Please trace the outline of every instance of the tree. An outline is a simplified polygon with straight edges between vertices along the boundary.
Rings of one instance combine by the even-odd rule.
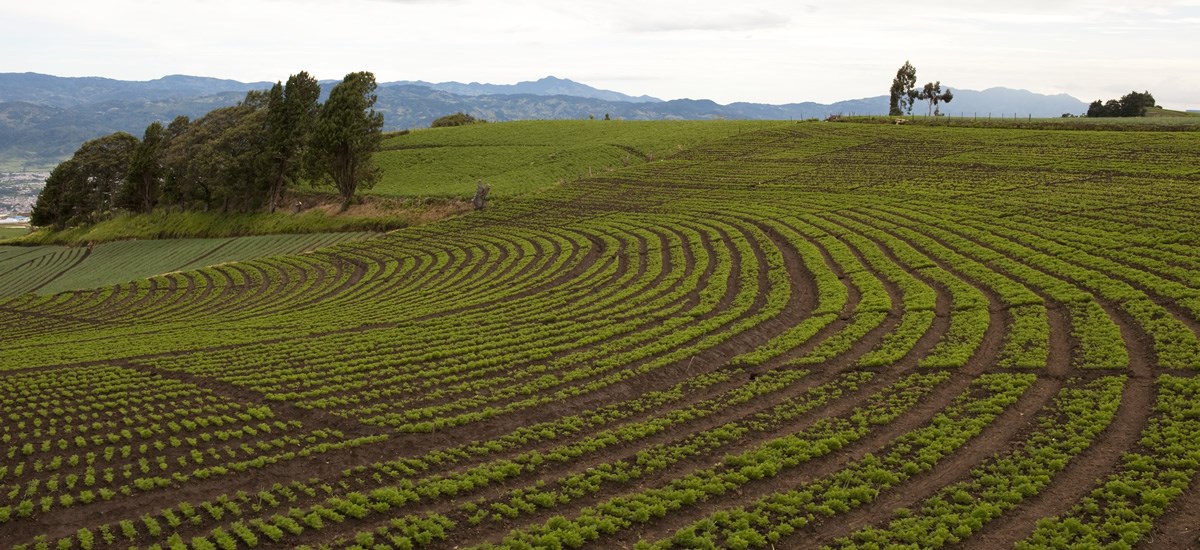
[[[110,216],[115,209],[117,195],[126,179],[132,155],[139,142],[136,137],[124,132],[119,132],[85,142],[69,160],[57,166],[53,171],[35,205],[31,223],[42,226],[51,225],[59,229],[75,224],[92,223]]]
[[[1122,116],[1133,117],[1138,117],[1145,116],[1148,110],[1156,105],[1156,101],[1152,95],[1147,91],[1140,93],[1132,91],[1120,99],[1121,110]]]
[[[486,122],[487,120],[479,119],[463,112],[443,116],[436,119],[431,123],[431,128],[460,126]]]
[[[200,203],[199,196],[206,194],[199,191],[204,187],[197,179],[197,175],[192,169],[194,157],[191,153],[193,148],[198,148],[202,141],[199,135],[207,122],[206,115],[193,121],[182,115],[175,118],[167,127],[167,134],[171,136],[163,152],[164,178],[160,201],[169,207],[190,210]]]
[[[911,114],[912,106],[918,94],[915,89],[916,81],[916,69],[907,60],[902,67],[898,70],[891,87],[889,105],[889,116],[900,116],[904,114]]]
[[[268,198],[268,167],[269,163],[266,98],[266,92],[248,92],[246,100],[232,111],[229,125],[214,141],[207,144],[202,150],[212,154],[217,164],[212,168],[218,176],[214,203],[220,203],[223,212],[249,212],[261,209]]]
[[[267,94],[267,177],[268,189],[267,208],[269,212],[274,212],[286,189],[298,180],[302,171],[305,154],[316,120],[319,106],[320,86],[316,79],[303,71],[288,78],[286,86],[277,82]]]
[[[63,229],[71,215],[71,210],[68,200],[69,191],[76,176],[76,164],[71,158],[57,165],[50,174],[37,198],[31,214],[31,224],[36,227],[43,227],[52,226],[56,229]]]
[[[148,126],[141,141],[134,150],[132,154],[125,184],[122,188],[118,201],[120,207],[136,212],[148,212],[156,206],[160,197],[163,172],[163,155],[166,144],[167,132],[161,122],[156,121]]]
[[[116,201],[120,189],[126,180],[131,158],[139,142],[137,138],[125,132],[116,133],[86,142],[73,157],[77,159],[82,180],[77,183],[82,185],[79,195],[83,202],[77,206],[76,211],[79,215],[75,221],[86,222],[94,222],[111,216],[117,206]]]
[[[476,192],[472,201],[475,210],[481,210],[485,208],[487,197],[490,190],[490,186],[483,183],[482,179],[477,180]]]
[[[381,177],[380,171],[372,162],[372,155],[378,148],[382,135],[383,115],[374,111],[376,82],[371,72],[356,72],[349,74],[333,88],[325,104],[320,107],[311,143],[310,169],[313,175],[336,189],[342,200],[340,211],[345,211],[359,189],[370,189]]]
[[[1119,99],[1111,99],[1106,101],[1096,100],[1090,104],[1086,116],[1091,117],[1136,117],[1145,116],[1148,109],[1156,105],[1156,99],[1147,91],[1140,93],[1134,91],[1123,96]]]
[[[925,84],[922,90],[917,94],[917,98],[927,101],[929,105],[928,115],[937,116],[941,114],[938,105],[941,103],[948,103],[952,101],[953,97],[952,91],[948,88],[943,92],[940,81]]]
[[[267,191],[266,160],[267,156],[267,93],[252,90],[239,105],[217,109],[187,124],[181,135],[172,139],[164,155],[168,176],[163,195],[164,201],[187,210],[196,209],[208,210],[218,206],[224,211],[250,211],[260,209],[266,201]]]

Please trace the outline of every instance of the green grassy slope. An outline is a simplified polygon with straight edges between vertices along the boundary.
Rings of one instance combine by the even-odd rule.
[[[1147,110],[1146,117],[1172,117],[1195,118],[1200,118],[1200,113],[1167,109],[1160,107],[1152,107]]]
[[[1024,129],[1162,132],[1200,131],[1200,117],[1195,113],[1165,110],[1160,108],[1151,108],[1145,117],[1100,117],[1011,118],[997,117],[993,118],[908,116],[902,117],[908,125],[977,128],[1001,128]],[[841,121],[861,123],[894,124],[897,117],[871,116],[845,117]]]
[[[296,214],[282,211],[270,214],[264,212],[231,214],[216,212],[167,212],[159,210],[146,214],[122,214],[94,225],[69,228],[59,231],[44,228],[31,233],[27,231],[12,235],[8,241],[0,241],[0,245],[44,245],[57,244],[73,246],[132,239],[222,238],[255,235],[377,231],[396,229],[426,222],[428,217],[438,219],[462,210],[462,205],[431,204],[406,205],[390,210],[376,209],[364,215],[353,212],[344,215],[326,214],[324,210],[316,208]]]
[[[387,196],[472,196],[478,179],[490,185],[492,197],[509,197],[546,188],[553,185],[665,157],[704,142],[750,131],[779,126],[787,123],[752,121],[527,121],[481,124],[460,127],[428,129],[390,137],[384,141],[375,159],[384,170],[383,179],[370,193]]]
[[[27,228],[9,227],[0,227],[0,241],[7,239],[20,237],[30,232]]]
[[[501,200],[544,189],[591,174],[597,175],[659,159],[704,142],[787,123],[751,121],[675,121],[653,122],[613,121],[536,121],[481,124],[463,127],[431,129],[387,137],[375,159],[384,176],[375,188],[364,193],[374,198],[368,206],[342,215],[327,215],[315,210],[297,216],[283,211],[275,214],[166,213],[162,211],[144,215],[125,215],[99,224],[56,232],[43,231],[24,237],[22,244],[82,244],[126,239],[211,238],[249,235],[397,229],[460,214],[470,207],[453,201],[469,199],[474,194],[476,181],[482,179],[492,187],[490,199]],[[17,232],[0,232],[0,241],[25,235]],[[329,193],[322,189],[305,189],[301,192]]]

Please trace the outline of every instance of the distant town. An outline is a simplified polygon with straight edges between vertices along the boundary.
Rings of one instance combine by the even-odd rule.
[[[42,189],[49,174],[45,172],[0,172],[0,223],[14,223],[30,213],[36,201],[38,194]]]

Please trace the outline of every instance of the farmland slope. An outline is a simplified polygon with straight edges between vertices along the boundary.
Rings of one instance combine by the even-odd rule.
[[[0,303],[0,451],[0,539],[10,545],[78,547],[179,546],[210,548],[321,546],[359,548],[870,547],[896,545],[1035,548],[1059,545],[1194,545],[1200,454],[1200,326],[1200,134],[777,123],[502,201],[479,213],[315,251],[184,271],[90,292],[13,296]]]

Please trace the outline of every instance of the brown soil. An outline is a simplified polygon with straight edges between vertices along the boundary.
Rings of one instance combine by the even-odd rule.
[[[1200,547],[1200,523],[1197,518],[1200,518],[1200,474],[1197,474],[1187,489],[1168,509],[1166,513],[1155,523],[1154,528],[1146,538],[1144,546],[1148,548],[1179,549],[1188,548],[1194,549]]]
[[[693,433],[725,424],[769,408],[795,394],[796,390],[777,392],[704,418],[674,426],[670,431],[642,440],[626,442],[562,465],[549,465],[532,476],[526,475],[491,486],[483,494],[470,494],[450,501],[416,505],[405,509],[406,513],[417,511],[435,511],[446,514],[452,512],[459,501],[473,500],[480,497],[495,498],[516,487],[529,486],[539,481],[549,482],[562,476],[584,471],[593,466],[618,460],[632,460],[636,452],[645,446],[677,441]],[[783,254],[794,287],[791,300],[782,314],[773,321],[788,317],[793,322],[815,307],[815,287],[799,258],[782,237],[769,228],[759,228],[765,230]],[[663,472],[638,481],[639,486],[654,485],[657,479],[675,477],[684,472],[709,465],[715,458],[705,455],[686,460],[672,467],[669,472]],[[490,523],[456,532],[455,539],[482,540],[510,529],[514,525]],[[720,449],[719,453],[736,452],[750,447],[765,439],[779,434],[760,433],[752,435]],[[574,509],[606,499],[625,489],[612,488],[573,501],[569,507]],[[358,529],[369,528],[375,524],[361,525],[355,523],[344,528],[326,529],[321,532],[320,540],[330,540]],[[520,518],[522,524],[536,523],[548,515],[563,513],[561,509]],[[671,408],[655,411],[656,416],[690,404],[695,400],[688,399]],[[728,389],[729,383],[710,388],[706,395],[712,395],[719,389]],[[800,381],[800,387],[811,387],[817,384],[808,380],[811,376]],[[766,260],[760,249],[755,245],[756,255],[761,262]],[[815,413],[810,413],[806,422],[812,422],[819,416]],[[713,267],[711,263],[706,269],[705,278],[712,273]],[[764,271],[759,284],[766,284]],[[747,378],[739,378],[735,383],[743,383]],[[732,287],[727,296],[737,293]],[[688,256],[689,267],[695,260]],[[794,424],[789,424],[788,430],[796,429]]]
[[[272,284],[272,264],[226,265],[210,273],[157,280],[144,292],[130,285],[95,303],[95,293],[78,293],[33,315],[15,305],[0,310],[32,319],[106,325],[155,306],[160,320],[199,314],[244,318],[277,313],[281,299],[291,307],[315,306],[343,299],[431,299],[413,289],[450,291],[463,284],[478,291],[477,302],[426,314],[292,337],[259,340],[258,345],[400,327],[445,331],[450,317],[465,321],[501,305],[532,316],[544,311],[521,301],[546,293],[573,293],[565,307],[579,307],[634,285],[640,290],[636,300],[605,311],[616,319],[638,304],[673,294],[688,275],[700,270],[700,284],[669,305],[695,317],[690,326],[744,308],[704,336],[723,335],[725,341],[691,357],[589,393],[428,434],[402,434],[341,416],[334,410],[312,410],[287,401],[267,401],[278,418],[343,431],[348,437],[387,434],[383,443],[315,455],[239,474],[189,482],[176,489],[151,491],[85,506],[63,507],[7,524],[3,540],[22,540],[37,534],[70,535],[80,526],[131,518],[185,501],[195,503],[240,489],[252,493],[281,480],[318,478],[336,486],[346,469],[504,435],[524,425],[587,411],[670,387],[684,379],[730,367],[728,361],[767,342],[809,316],[817,305],[814,279],[786,238],[770,227],[734,213],[687,223],[702,234],[701,249],[689,246],[677,227],[646,227],[647,233],[613,231],[621,247],[611,251],[599,236],[571,228],[554,230],[574,235],[568,248],[555,239],[534,240],[532,253],[499,235],[457,245],[445,266],[425,257],[400,277],[363,283],[367,272],[391,259],[370,252],[322,255],[323,261],[288,262]],[[776,544],[779,548],[826,544],[866,526],[884,524],[898,506],[913,508],[948,484],[968,478],[972,469],[994,455],[1018,448],[1058,390],[1104,373],[1081,371],[1071,366],[1075,341],[1066,309],[1046,299],[1050,329],[1049,362],[1032,387],[979,435],[943,459],[933,471],[917,474],[870,503],[830,520],[816,522]],[[908,240],[901,239],[945,270],[981,290],[989,299],[989,323],[982,344],[969,361],[904,414],[845,448],[765,480],[747,483],[739,490],[600,540],[596,547],[629,546],[639,538],[660,538],[718,509],[749,504],[780,489],[798,487],[890,445],[898,437],[929,422],[983,373],[993,372],[1011,316],[994,293]],[[1134,448],[1152,410],[1157,367],[1149,337],[1116,303],[1100,303],[1118,326],[1131,357],[1129,376],[1115,420],[1040,493],[986,526],[963,547],[1009,547],[1032,532],[1038,518],[1064,513],[1106,475],[1120,468],[1120,454]],[[867,272],[882,280],[894,306],[884,321],[842,354],[785,389],[635,441],[621,442],[566,463],[549,464],[476,490],[305,533],[304,543],[328,542],[406,513],[439,512],[461,519],[457,505],[480,498],[497,499],[511,490],[557,479],[617,460],[633,460],[639,448],[678,441],[692,434],[744,418],[857,368],[854,364],[900,324],[901,289],[872,270],[861,252],[850,248]],[[883,369],[855,394],[835,399],[781,427],[754,433],[712,452],[682,460],[666,469],[506,523],[488,522],[474,528],[461,522],[449,541],[432,545],[438,549],[501,538],[510,529],[531,526],[632,491],[659,486],[778,436],[799,432],[820,419],[850,414],[864,396],[918,369],[917,364],[948,332],[952,313],[948,290],[918,269],[909,272],[936,291],[934,323],[900,362]],[[781,366],[844,329],[862,297],[839,271],[849,295],[841,316],[798,349],[703,390],[693,390],[668,407],[631,415],[607,426],[621,426],[684,408],[745,383],[753,375]],[[110,364],[180,380],[243,403],[264,403],[263,395],[242,386],[183,372],[169,372],[142,364],[140,360],[240,348],[234,345],[27,370]],[[1160,522],[1146,545],[1165,548],[1197,546],[1200,475]],[[792,294],[782,312],[751,329],[732,334],[735,324],[765,310],[769,283],[767,246],[781,251]],[[560,439],[534,442],[449,462],[440,475],[531,450],[545,450],[592,436],[582,433]],[[759,270],[756,282],[743,281],[738,269],[742,257],[733,240],[739,232],[746,237]],[[553,359],[614,344],[615,354],[633,348],[621,335],[555,352]],[[506,380],[489,391],[518,383],[520,370],[532,362],[517,362],[497,370],[482,370],[475,376]],[[1129,280],[1197,334],[1200,323],[1171,301]],[[726,286],[715,307],[699,312],[701,290],[718,282]],[[396,408],[449,403],[455,396],[394,398]],[[726,281],[715,281],[717,252],[727,250],[734,269]],[[930,229],[901,214],[888,214],[938,242],[944,229]],[[540,278],[559,254],[570,254],[567,266],[548,280]],[[647,279],[648,254],[657,253],[666,268]],[[758,288],[749,306],[735,301],[745,284]],[[185,540],[217,525],[210,522],[198,528],[180,527]],[[424,389],[452,390],[457,382],[429,380]],[[681,246],[685,265],[672,265],[669,246]],[[376,215],[384,205],[356,205],[358,215]],[[900,264],[886,244],[863,233],[891,260]],[[835,214],[821,216],[846,231],[855,231]],[[450,216],[460,205],[449,203],[429,208]],[[828,268],[837,272],[829,252],[816,244]],[[499,398],[486,405],[502,406],[518,398]],[[293,505],[305,506],[321,499],[304,497]],[[452,301],[444,296],[433,296],[431,306]],[[685,186],[665,182],[662,187],[680,192]],[[653,358],[622,366],[634,370]],[[666,285],[673,270],[684,275]],[[632,336],[651,326],[633,328]],[[768,239],[751,238],[758,231]]]
[[[1009,547],[1032,533],[1038,519],[1063,513],[1095,486],[1096,481],[1120,466],[1120,454],[1135,447],[1152,409],[1154,398],[1153,352],[1149,343],[1149,338],[1131,318],[1112,304],[1101,302],[1102,307],[1120,328],[1130,359],[1130,378],[1122,395],[1122,400],[1112,424],[1094,440],[1093,445],[1072,460],[1064,471],[1057,475],[1045,489],[1012,512],[992,522],[970,539],[966,546],[995,547]],[[986,244],[962,235],[958,235],[982,246]],[[1062,316],[1061,312],[1052,311],[1058,317]]]

